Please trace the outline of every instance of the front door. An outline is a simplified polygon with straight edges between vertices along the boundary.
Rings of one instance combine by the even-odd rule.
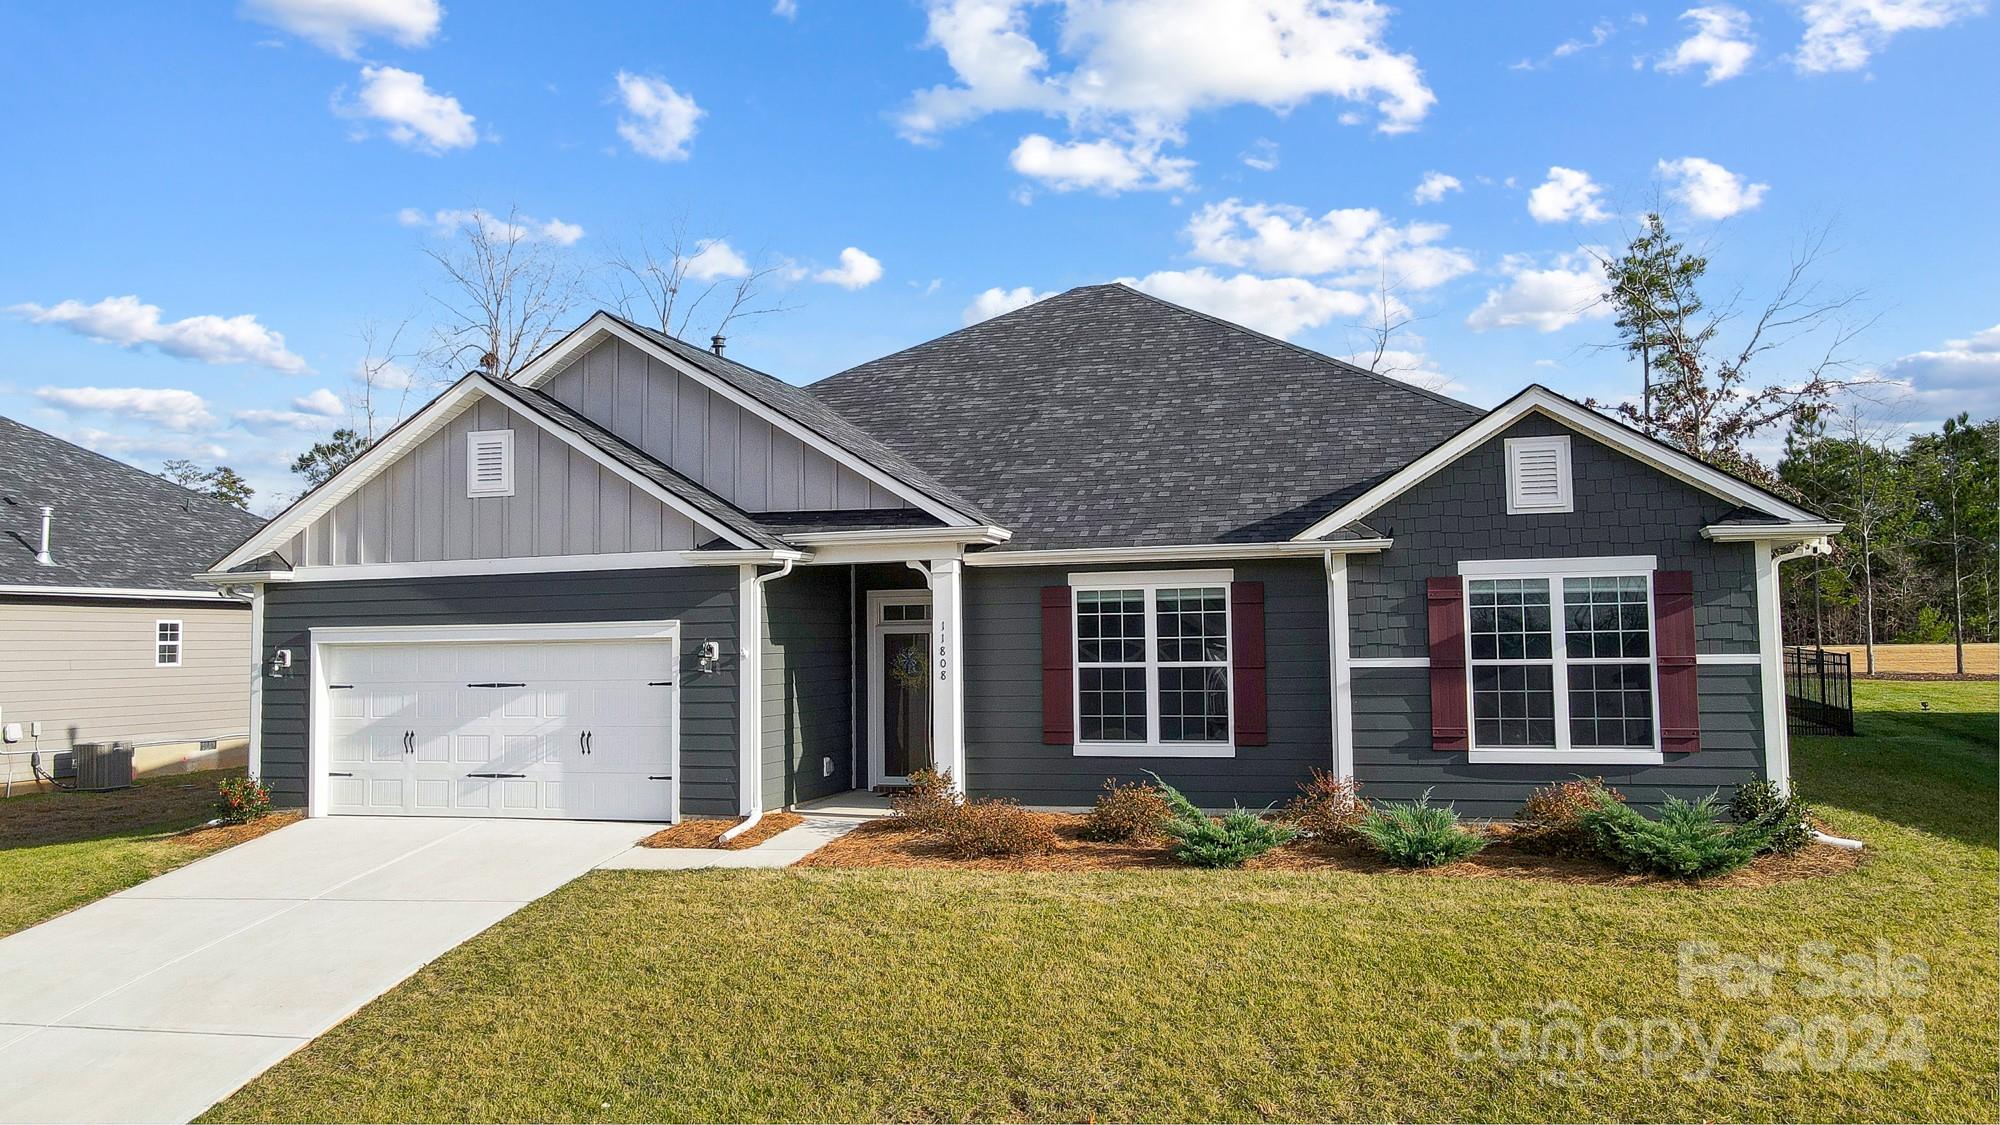
[[[869,674],[870,785],[901,785],[913,772],[935,768],[931,732],[931,684],[929,603],[926,595],[900,593],[894,601],[872,598]]]

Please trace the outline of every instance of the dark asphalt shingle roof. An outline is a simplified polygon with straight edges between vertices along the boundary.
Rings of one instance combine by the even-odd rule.
[[[191,578],[262,525],[263,519],[126,464],[82,448],[8,418],[0,417],[0,585],[187,590],[206,588]],[[42,505],[54,507],[52,566],[37,565]]]
[[[988,519],[970,499],[930,473],[805,390],[763,372],[606,311],[607,316],[809,430],[934,501],[980,522]]]
[[[978,505],[1015,535],[1000,550],[1280,541],[1296,533],[1486,413],[1476,408],[1116,284],[1079,288],[846,371],[807,387],[812,395]]]
[[[943,526],[941,521],[920,509],[902,508],[894,509],[814,510],[752,513],[752,518],[765,527],[783,535],[801,533],[867,530],[894,530]]]

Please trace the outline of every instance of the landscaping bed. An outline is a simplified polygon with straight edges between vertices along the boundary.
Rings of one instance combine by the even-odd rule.
[[[766,813],[754,828],[730,841],[720,839],[723,833],[741,822],[741,818],[684,818],[680,823],[655,833],[639,841],[639,846],[653,848],[697,848],[727,850],[743,850],[767,841],[787,830],[804,823],[804,817],[788,811],[779,810]]]

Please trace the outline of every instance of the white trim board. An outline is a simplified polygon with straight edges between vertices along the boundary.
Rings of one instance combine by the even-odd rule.
[[[509,381],[533,389],[549,381],[606,338],[613,337],[632,345],[732,404],[769,422],[775,427],[953,527],[975,526],[974,520],[895,477],[801,423],[654,343],[601,310],[514,374]]]
[[[468,576],[610,570],[630,570],[742,565],[744,552],[694,551],[630,552],[548,556],[527,556],[493,559],[440,560],[410,563],[380,563],[298,567],[289,573],[291,582],[349,581],[442,576]],[[808,557],[797,552],[755,551],[753,562],[782,562],[788,557],[795,561]]]
[[[1284,541],[1243,544],[1198,544],[1153,546],[970,552],[963,558],[966,566],[979,567],[1025,566],[1216,561],[1268,558],[1319,558],[1329,550],[1337,554],[1381,552],[1393,544],[1389,537],[1336,543]]]
[[[101,598],[125,600],[153,600],[219,602],[226,604],[243,604],[217,590],[161,590],[137,588],[99,587],[67,587],[20,585],[0,585],[0,596],[41,596],[55,598]]]
[[[1412,657],[1391,657],[1353,658],[1347,664],[1357,669],[1407,669],[1428,668],[1431,660],[1426,656]],[[1696,657],[1697,664],[1722,666],[1735,665],[1758,665],[1763,659],[1759,653],[1699,653]]]
[[[1294,537],[1297,541],[1315,540],[1363,517],[1424,481],[1531,413],[1546,416],[1707,493],[1767,512],[1793,523],[1824,524],[1819,516],[1657,442],[1590,409],[1535,384]],[[1774,531],[1785,534],[1780,526],[1772,525]]]

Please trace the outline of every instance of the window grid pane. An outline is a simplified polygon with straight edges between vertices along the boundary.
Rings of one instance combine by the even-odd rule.
[[[1650,655],[1650,610],[1645,577],[1641,576],[1571,578],[1564,581],[1565,652],[1570,660],[1611,659],[1647,659]]]
[[[1145,598],[1142,590],[1087,590],[1078,592],[1076,613],[1079,662],[1085,664],[1143,664],[1145,659]]]
[[[1483,747],[1553,748],[1556,744],[1553,681],[1553,668],[1545,665],[1478,665],[1473,668],[1474,719],[1476,743]]]
[[[1549,585],[1546,579],[1501,579],[1468,582],[1469,628],[1472,660],[1546,660],[1552,657],[1552,630]]]
[[[1146,672],[1143,666],[1133,667],[1087,667],[1079,670],[1081,740],[1088,742],[1145,741],[1147,735]]]
[[[1163,663],[1191,662],[1220,663],[1227,659],[1227,617],[1224,591],[1219,588],[1193,588],[1189,589],[1161,589],[1155,592],[1158,656]]]
[[[1575,664],[1568,669],[1571,745],[1576,748],[1650,748],[1653,744],[1652,702],[1650,664],[1611,664]]]

